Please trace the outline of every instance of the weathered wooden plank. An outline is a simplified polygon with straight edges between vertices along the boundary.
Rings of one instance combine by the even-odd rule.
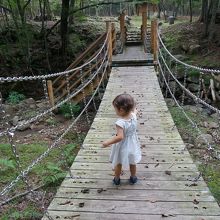
[[[161,171],[151,171],[145,170],[147,171],[138,171],[137,176],[139,180],[156,181],[192,181],[199,176],[199,175],[198,171],[193,171],[195,172],[189,171],[181,171],[183,170],[177,171],[173,171],[168,173]],[[71,173],[74,178],[87,179],[102,179],[109,180],[111,181],[114,175],[114,170],[102,171],[84,170],[79,170],[73,169],[75,170],[71,170]],[[123,173],[122,178],[125,179],[129,179],[130,175],[130,172],[126,170],[123,170]],[[203,181],[202,177],[197,181]],[[68,173],[67,178],[70,178],[70,175]]]
[[[98,189],[102,188],[109,189],[115,189],[132,190],[130,189],[137,190],[143,190],[143,194],[146,190],[156,190],[160,191],[161,190],[176,191],[177,188],[180,191],[202,191],[200,190],[208,191],[208,188],[204,182],[205,181],[199,181],[195,183],[191,181],[158,181],[140,180],[134,185],[130,185],[128,179],[122,177],[121,180],[121,184],[122,185],[118,186],[113,185],[111,180],[99,179],[85,179],[75,178],[77,179],[66,178],[64,182],[63,182],[61,186],[71,188],[71,187],[78,188],[89,188]]]
[[[152,163],[156,164],[159,163],[163,164],[164,163],[169,163],[186,164],[186,163],[188,164],[193,163],[193,162],[190,156],[186,157],[187,156],[182,157],[182,155],[168,156],[160,157],[162,156],[153,156],[143,155],[142,157],[142,161],[139,163],[145,163],[146,165],[146,162],[150,164]],[[75,159],[76,162],[86,162],[93,163],[91,162],[98,163],[104,163],[108,161],[109,161],[109,155],[101,155],[103,156],[98,155],[94,156],[82,155],[78,155]]]
[[[210,201],[213,202],[215,201],[213,197],[209,191],[166,191],[162,191],[161,189],[159,194],[157,190],[146,190],[145,194],[142,190],[137,190],[129,189],[131,190],[117,189],[107,189],[99,188],[101,189],[79,188],[74,188],[60,187],[56,194],[56,198],[61,198],[88,199],[93,200],[97,199],[102,200],[112,200],[129,201],[131,200],[155,202],[181,202],[179,201],[186,202],[192,202],[195,200],[198,202]],[[115,192],[118,191],[118,193]]]
[[[96,200],[78,199],[76,200],[71,198],[65,199],[59,198],[55,198],[57,199],[53,200],[48,210],[60,210],[81,212],[116,213],[122,213],[127,214],[131,213],[136,214],[147,214],[147,215],[156,213],[161,215],[165,214],[200,215],[206,215],[219,216],[220,214],[219,209],[216,202],[201,202],[196,205],[191,202],[157,202],[153,203],[148,201],[124,201]],[[116,192],[119,193],[119,191]]]
[[[156,163],[150,164],[148,163],[146,167],[146,164],[138,164],[137,166],[137,170],[139,171],[143,171],[147,169],[150,171],[164,171],[168,170],[173,171],[177,171],[181,169],[181,170],[186,171],[196,171],[197,169],[196,165],[194,164],[185,164],[167,163],[169,164],[163,163]],[[74,162],[72,166],[71,165],[71,169],[93,170],[107,170],[111,169],[111,164],[107,163],[90,163]]]
[[[165,220],[163,219],[170,220],[177,220],[175,219],[182,220],[219,220],[219,216],[196,215],[171,215],[166,217],[162,217],[162,215],[155,215],[135,214],[129,214],[131,213],[125,214],[105,213],[82,212],[66,211],[49,211],[50,216],[54,219],[59,219],[86,220],[104,220],[102,219],[109,220],[131,220],[129,219],[136,220]],[[48,218],[44,216],[43,220],[48,220]]]

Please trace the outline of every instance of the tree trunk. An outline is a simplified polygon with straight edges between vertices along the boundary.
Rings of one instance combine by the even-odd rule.
[[[200,18],[199,17],[199,22],[205,22],[207,13],[206,13],[208,6],[208,1],[206,0],[202,0],[202,8]]]
[[[192,0],[189,0],[189,4],[190,18],[190,22],[192,22]]]
[[[218,7],[219,3],[219,0],[212,0],[213,4],[212,3],[211,18],[209,25],[209,29],[208,27],[209,31],[209,39],[210,41],[213,40],[215,31],[215,21]]]
[[[69,6],[70,0],[62,0],[62,4],[61,17],[61,24],[60,28],[61,38],[61,52],[63,56],[63,60],[66,61],[67,53],[68,36],[68,24]]]
[[[47,20],[52,20],[53,16],[53,14],[51,10],[49,0],[45,0],[45,4],[44,2],[46,9],[46,14]]]
[[[161,4],[159,2],[158,7],[158,13],[157,18],[160,19],[161,17]]]
[[[74,10],[75,6],[75,0],[70,0],[70,11]],[[72,24],[74,23],[74,16],[72,13],[69,17],[69,23]]]
[[[25,14],[23,9],[23,5],[22,7],[20,0],[16,0],[17,4],[18,11],[20,16],[22,25],[26,24],[25,23]]]

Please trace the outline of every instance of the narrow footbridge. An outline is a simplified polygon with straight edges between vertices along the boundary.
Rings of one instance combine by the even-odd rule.
[[[185,112],[183,106],[186,97],[220,114],[220,110],[206,103],[202,89],[196,95],[186,88],[187,70],[191,68],[198,72],[201,87],[203,74],[215,73],[220,74],[219,70],[205,69],[186,64],[174,57],[167,49],[158,33],[156,19],[151,24],[151,32],[149,32],[146,23],[135,38],[135,43],[131,42],[134,34],[125,33],[125,28],[121,28],[120,42],[116,41],[114,25],[107,21],[107,32],[98,38],[66,71],[42,76],[0,78],[0,83],[9,83],[18,81],[41,80],[45,95],[45,100],[48,104],[48,108],[44,111],[18,125],[10,127],[6,122],[4,129],[0,131],[0,137],[7,137],[19,171],[18,175],[0,190],[0,208],[17,197],[35,193],[40,187],[32,188],[36,183],[32,180],[30,171],[44,159],[55,149],[60,150],[61,159],[65,160],[61,141],[68,132],[77,132],[76,124],[79,119],[90,122],[88,111],[88,106],[93,106],[97,112],[96,116],[72,166],[68,168],[69,172],[63,181],[49,207],[45,208],[44,202],[40,203],[41,207],[44,212],[44,220],[48,219],[119,220],[157,220],[166,219],[189,220],[220,220],[220,208],[208,188],[184,144],[170,114],[161,91],[161,87],[165,88],[165,98],[169,93],[188,121],[198,133],[202,133],[197,124]],[[125,92],[131,94],[136,101],[139,112],[138,119],[138,133],[142,150],[142,160],[137,166],[138,183],[134,185],[129,185],[129,170],[123,170],[121,185],[116,187],[112,183],[114,173],[109,162],[110,148],[101,149],[101,142],[115,135],[115,127],[114,123],[117,117],[111,103],[115,96]],[[26,167],[21,167],[20,162],[22,156],[14,139],[14,135],[20,126],[37,122],[43,117],[47,116],[62,105],[71,102],[82,102],[84,107],[76,118],[74,116],[68,126],[63,132],[40,156],[36,158]],[[220,158],[215,148],[205,139],[207,145],[206,160],[210,158]],[[183,84],[178,79],[178,69],[181,64],[185,68]],[[5,120],[7,118],[0,98],[0,113]],[[24,193],[19,195],[16,194],[16,187],[23,185]],[[181,103],[176,99],[177,87],[182,91],[181,98]],[[103,97],[100,93],[100,87],[108,81]],[[45,199],[38,196],[32,196],[33,201],[36,197],[36,204]],[[94,98],[101,97],[101,103],[98,109]]]
[[[97,114],[85,139],[82,148],[79,152],[71,168],[73,178],[67,176],[61,185],[54,199],[48,209],[48,214],[55,219],[86,219],[90,220],[103,219],[119,219],[117,220],[128,219],[145,220],[150,219],[154,220],[163,218],[170,219],[192,220],[197,219],[216,220],[220,218],[220,210],[218,205],[209,190],[205,182],[201,179],[196,182],[192,182],[199,174],[197,168],[185,147],[166,105],[160,88],[155,70],[153,66],[126,66],[112,68],[106,90]],[[114,123],[117,118],[111,103],[114,97],[119,94],[125,92],[131,94],[137,102],[137,107],[139,111],[138,126],[138,132],[142,150],[142,159],[140,163],[137,167],[137,175],[139,180],[136,185],[129,185],[128,181],[129,175],[129,171],[125,170],[123,172],[121,186],[117,187],[112,184],[112,181],[114,173],[108,160],[110,151],[110,148],[105,149],[101,148],[101,142],[115,134],[115,128]],[[136,52],[140,55],[141,46],[136,46],[133,50],[132,55]],[[142,58],[147,57],[142,49]],[[116,56],[112,59],[118,62],[119,58]],[[130,56],[129,59],[136,59]],[[127,47],[126,51],[130,51]],[[128,56],[125,52],[124,56]],[[119,57],[123,57],[122,53]]]

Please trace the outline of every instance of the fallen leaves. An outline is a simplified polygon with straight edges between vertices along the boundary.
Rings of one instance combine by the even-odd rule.
[[[82,203],[79,203],[79,207],[84,207],[85,203],[84,202],[80,202]]]
[[[167,175],[171,175],[171,171],[165,171],[166,176]]]

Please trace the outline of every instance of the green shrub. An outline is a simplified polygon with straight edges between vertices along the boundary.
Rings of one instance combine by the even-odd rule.
[[[4,172],[5,171],[12,169],[15,169],[15,165],[14,161],[6,159],[0,159],[0,171]]]
[[[59,112],[66,118],[71,118],[72,114],[72,112],[74,116],[78,115],[76,114],[79,113],[80,109],[80,106],[75,104],[70,103],[66,103],[64,104],[59,108]]]
[[[9,103],[13,104],[17,104],[26,98],[25,97],[24,95],[19,93],[15,91],[11,91],[13,92],[10,92],[8,97],[7,100]]]

